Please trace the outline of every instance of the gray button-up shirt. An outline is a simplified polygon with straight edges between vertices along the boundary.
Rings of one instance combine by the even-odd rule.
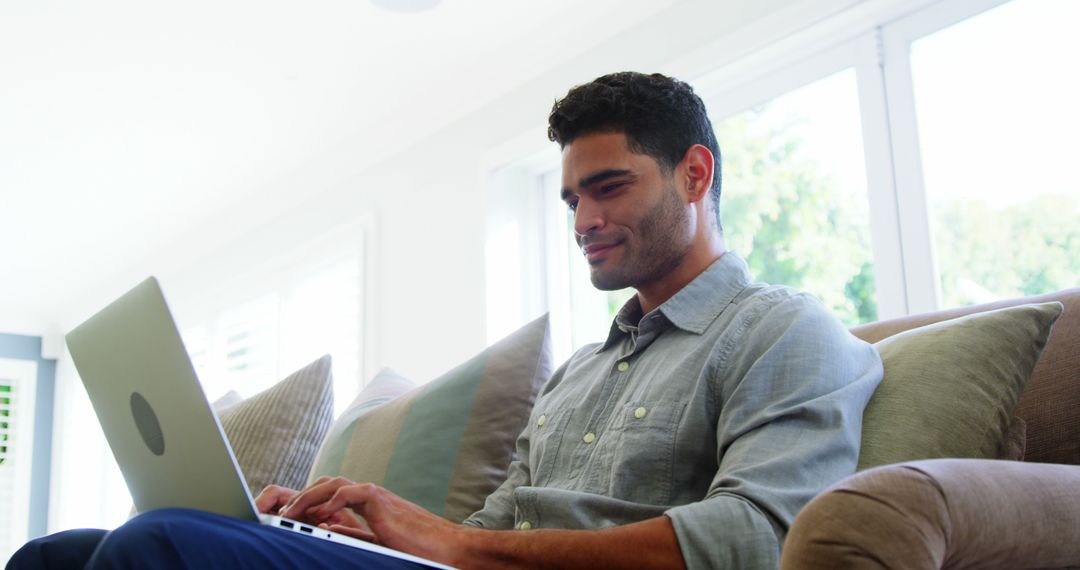
[[[863,409],[882,377],[881,359],[873,347],[857,339],[814,298],[786,287],[752,283],[744,260],[729,251],[664,304],[643,317],[636,296],[622,308],[605,343],[582,348],[554,374],[538,396],[529,423],[517,442],[517,460],[511,464],[508,478],[465,523],[493,529],[532,528],[594,529],[630,523],[666,514],[671,519],[686,565],[691,568],[775,568],[786,531],[798,511],[826,486],[854,472],[859,449]]]

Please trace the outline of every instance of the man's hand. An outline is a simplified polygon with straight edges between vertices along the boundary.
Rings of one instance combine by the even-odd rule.
[[[370,541],[437,561],[461,565],[464,544],[464,535],[479,531],[462,525],[452,523],[374,484],[358,484],[342,477],[321,479],[303,491],[295,494],[279,511],[280,516],[307,521],[325,527],[332,531]],[[349,509],[361,515],[366,522],[366,526],[352,524],[341,517],[341,513],[350,513]]]
[[[313,520],[309,517],[297,516],[290,516],[286,517],[310,523],[364,540],[374,541],[375,536],[363,521],[358,518],[349,510],[344,508],[318,520]],[[274,514],[285,517],[286,507],[302,492],[276,485],[268,485],[255,500],[256,507],[260,513]],[[312,486],[316,486],[332,479],[328,477],[321,477]]]

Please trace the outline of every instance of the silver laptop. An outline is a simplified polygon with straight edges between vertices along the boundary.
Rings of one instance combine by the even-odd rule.
[[[209,405],[156,279],[150,277],[66,335],[68,348],[139,512],[168,507],[196,509],[266,524],[417,563],[423,567],[450,568],[434,562],[292,520],[259,513],[218,420]]]

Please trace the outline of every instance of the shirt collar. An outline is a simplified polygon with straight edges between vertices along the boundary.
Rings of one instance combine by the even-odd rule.
[[[729,250],[674,295],[654,310],[651,314],[659,313],[675,327],[700,335],[751,281],[749,270],[744,260],[734,252]],[[634,329],[642,319],[640,303],[635,295],[621,308],[611,326],[606,340],[597,352],[605,350]]]

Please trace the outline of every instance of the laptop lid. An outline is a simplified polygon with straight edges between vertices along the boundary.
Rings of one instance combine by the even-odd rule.
[[[156,279],[150,277],[66,335],[66,342],[104,432],[139,512],[166,507],[192,508],[257,522],[257,511],[231,449],[199,383],[193,367]]]

